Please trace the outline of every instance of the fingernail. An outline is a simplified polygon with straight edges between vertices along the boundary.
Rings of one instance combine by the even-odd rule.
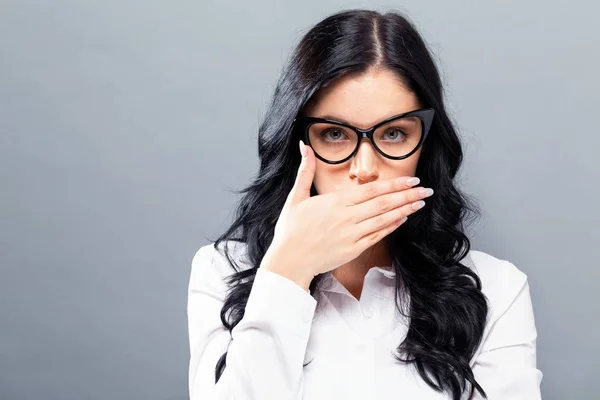
[[[413,210],[418,210],[422,208],[425,204],[425,202],[423,201],[418,201],[413,203],[412,202],[412,206]]]
[[[305,146],[302,140],[299,141],[300,151],[303,158],[306,157],[307,153],[306,152]]]
[[[418,177],[414,177],[407,180],[406,181],[406,186],[410,187],[416,185],[420,182],[420,179]]]
[[[428,197],[432,195],[433,195],[434,192],[433,189],[429,188],[425,189],[421,189],[418,194],[422,198]]]

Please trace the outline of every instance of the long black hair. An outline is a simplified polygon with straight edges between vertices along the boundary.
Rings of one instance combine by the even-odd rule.
[[[385,238],[397,277],[395,301],[398,312],[409,318],[409,327],[406,337],[398,346],[396,356],[399,362],[412,364],[426,383],[437,391],[445,391],[457,400],[466,392],[471,399],[476,389],[485,397],[485,391],[476,381],[469,363],[481,341],[488,309],[479,277],[461,261],[470,250],[470,242],[465,233],[466,222],[480,215],[477,205],[457,188],[454,181],[463,159],[461,143],[444,106],[442,84],[439,73],[426,44],[414,26],[405,16],[394,12],[383,13],[367,10],[346,10],[327,17],[307,32],[293,52],[276,85],[273,99],[259,128],[258,147],[260,167],[257,175],[249,185],[238,192],[242,197],[237,207],[233,224],[213,243],[216,250],[222,241],[238,241],[246,244],[246,261],[252,266],[249,270],[240,268],[225,246],[225,254],[236,270],[226,279],[230,289],[221,311],[221,321],[230,332],[242,318],[256,272],[273,238],[275,225],[286,198],[293,185],[300,161],[298,147],[299,135],[293,128],[293,120],[317,91],[328,83],[345,74],[359,75],[374,67],[381,67],[393,71],[424,106],[434,108],[435,115],[430,132],[421,152],[415,175],[419,177],[423,186],[435,188],[436,194],[428,202],[428,207],[410,217],[407,222]],[[219,379],[226,365],[226,352],[216,364],[215,381]],[[322,276],[317,274],[310,286],[311,294],[317,290]],[[316,194],[313,184],[311,194]]]

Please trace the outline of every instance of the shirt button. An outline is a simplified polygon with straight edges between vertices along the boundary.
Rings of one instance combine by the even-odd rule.
[[[366,319],[367,318],[371,318],[373,314],[372,309],[368,308],[363,311],[363,314]]]
[[[309,312],[305,312],[303,315],[303,319],[302,317],[304,323],[309,323],[311,320],[311,316]]]

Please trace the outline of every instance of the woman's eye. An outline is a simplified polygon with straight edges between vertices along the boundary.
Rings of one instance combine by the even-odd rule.
[[[389,131],[385,132],[384,137],[385,137],[390,140],[401,140],[406,136],[404,132],[400,130],[396,129],[392,129],[394,130],[387,130]]]
[[[335,129],[331,129],[333,130],[327,130],[321,133],[321,136],[325,137],[327,139],[333,140],[333,141],[342,139],[346,136],[342,131]]]

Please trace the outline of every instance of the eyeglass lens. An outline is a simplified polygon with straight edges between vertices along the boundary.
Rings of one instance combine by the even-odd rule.
[[[407,155],[417,147],[423,133],[423,125],[421,119],[415,116],[410,116],[396,119],[378,127],[374,132],[373,137],[375,144],[383,153],[392,157],[398,157]],[[323,158],[333,162],[345,159],[352,153],[357,146],[359,137],[357,132],[347,127],[332,123],[324,123],[318,122],[310,125],[308,130],[309,140],[314,151]]]

